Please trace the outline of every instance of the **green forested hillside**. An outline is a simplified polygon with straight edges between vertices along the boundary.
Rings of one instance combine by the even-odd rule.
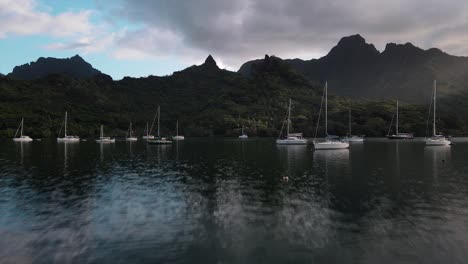
[[[77,79],[63,75],[53,75],[33,80],[13,80],[7,77],[0,77],[0,136],[12,137],[22,117],[25,117],[25,133],[34,137],[57,137],[65,110],[69,111],[69,132],[84,137],[98,136],[99,124],[104,123],[107,135],[123,137],[130,121],[134,122],[134,127],[141,136],[147,121],[152,122],[157,106],[161,105],[161,119],[163,135],[173,135],[177,118],[182,131],[186,136],[235,135],[239,132],[239,128],[243,123],[249,135],[268,136],[277,136],[285,116],[288,98],[293,98],[293,131],[304,132],[306,136],[313,137],[322,95],[323,83],[313,83],[296,72],[290,65],[275,57],[266,57],[263,61],[252,66],[252,74],[248,78],[238,73],[219,69],[210,55],[203,65],[190,67],[167,77],[127,78],[115,82],[106,75],[99,74],[89,79]],[[352,107],[353,119],[353,133],[371,136],[384,136],[387,132],[394,110],[394,101],[354,101],[333,95],[335,87],[329,85],[329,133],[346,135],[348,122],[348,108]],[[401,103],[400,113],[402,130],[415,132],[419,136],[425,135],[428,105],[414,105]],[[466,128],[466,124],[461,115],[455,115],[441,108],[439,126],[444,132],[454,135],[462,134]]]

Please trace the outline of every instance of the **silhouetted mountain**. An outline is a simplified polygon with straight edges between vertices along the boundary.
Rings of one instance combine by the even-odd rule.
[[[423,103],[428,102],[432,91],[432,83],[434,79],[438,79],[440,96],[454,95],[464,91],[468,91],[468,58],[452,56],[434,48],[427,50],[420,49],[410,43],[402,44],[389,43],[381,54],[372,44],[368,44],[359,34],[342,38],[336,46],[325,56],[319,59],[306,60],[296,59],[290,59],[284,60],[310,80],[323,83],[327,80],[330,86],[339,95],[357,98],[387,99],[392,98],[399,98],[411,102]],[[259,63],[261,59],[247,62],[239,69],[239,73],[250,77],[252,65]]]
[[[188,136],[219,135],[238,135],[240,126],[244,125],[248,134],[253,135],[277,137],[284,124],[288,99],[293,100],[292,123],[292,131],[304,132],[306,136],[314,136],[319,110],[322,100],[323,84],[309,80],[301,74],[288,62],[273,56],[268,56],[251,66],[249,79],[240,73],[219,69],[213,57],[209,56],[202,65],[195,65],[169,76],[160,77],[132,78],[128,77],[115,82],[108,75],[98,74],[91,78],[81,79],[62,74],[50,74],[42,78],[31,80],[0,79],[0,136],[13,136],[19,120],[24,117],[27,124],[26,133],[34,137],[54,137],[59,130],[65,109],[69,111],[69,129],[75,134],[85,137],[99,135],[99,124],[105,124],[109,135],[124,137],[130,120],[141,136],[147,121],[151,122],[157,106],[161,106],[161,134],[167,136],[174,134],[175,120],[179,120],[181,131]],[[370,136],[385,136],[394,111],[394,101],[353,101],[334,95],[337,87],[329,87],[329,118],[328,127],[330,133],[344,135],[347,130],[349,106],[353,109],[353,132]],[[425,135],[427,111],[427,105],[421,106],[401,103],[401,130],[414,132],[418,135]],[[451,134],[462,134],[468,121],[463,120],[440,107],[438,125],[440,129]],[[461,113],[466,112],[462,96],[451,100],[456,104]],[[319,135],[324,135],[323,124],[319,130]],[[368,48],[368,54],[372,54],[372,49]]]
[[[78,55],[72,56],[74,57],[64,59],[52,58],[45,58],[41,57],[35,62],[14,67],[13,71],[7,75],[12,79],[25,80],[30,80],[44,77],[51,74],[62,74],[67,75],[71,77],[80,79],[85,78],[90,78],[97,75],[102,73],[98,70],[94,69],[91,65]]]

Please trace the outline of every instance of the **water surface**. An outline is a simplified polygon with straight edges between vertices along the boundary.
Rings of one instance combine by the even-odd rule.
[[[15,143],[8,140],[0,141],[0,263],[260,263],[466,263],[468,256],[468,141],[460,139],[451,147],[425,147],[423,140],[405,141],[389,141],[385,139],[370,139],[363,144],[352,144],[349,150],[314,151],[308,146],[276,146],[273,139],[253,139],[245,140],[212,138],[187,140],[171,146],[151,146],[141,141],[99,145],[92,141],[77,143],[57,143],[50,141]]]

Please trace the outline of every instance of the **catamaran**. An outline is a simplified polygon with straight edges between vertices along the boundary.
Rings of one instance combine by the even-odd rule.
[[[153,121],[151,127],[152,128],[149,128],[148,123],[147,121],[146,126],[146,136],[145,134],[142,138],[146,140],[150,139],[154,139],[156,137],[153,135],[151,135],[152,130],[156,119],[156,117],[158,114],[158,113],[157,111],[153,119]]]
[[[131,121],[127,132],[126,139],[126,141],[137,141],[138,139],[137,137],[133,136],[132,123]]]
[[[80,140],[79,136],[67,135],[67,111],[65,112],[64,125],[64,137],[58,137],[57,140],[59,142],[79,142]],[[60,136],[60,131],[59,134]]]
[[[328,86],[326,81],[324,90],[325,104],[325,129],[326,137],[324,142],[316,142],[314,137],[313,145],[314,143],[314,147],[316,150],[335,149],[345,149],[349,147],[349,143],[345,141],[341,140],[336,136],[332,136],[328,134],[328,124],[327,126],[328,120],[328,107],[327,103],[328,99]],[[319,124],[317,121],[317,128]]]
[[[34,140],[31,137],[24,135],[23,136],[24,119],[23,117],[18,128],[13,139],[13,141],[18,142],[30,142]],[[19,135],[18,137],[18,132],[20,132]]]
[[[308,140],[303,138],[302,133],[290,133],[291,117],[291,106],[292,102],[290,98],[289,100],[288,111],[287,121],[286,119],[287,125],[286,138],[280,138],[281,137],[282,127],[279,138],[276,141],[276,144],[281,145],[306,145]],[[283,125],[284,127],[284,122]]]
[[[115,138],[107,137],[104,136],[103,127],[103,125],[101,125],[100,131],[100,135],[99,139],[96,140],[97,143],[113,143],[115,142]]]
[[[160,106],[158,106],[157,115],[157,137],[153,139],[147,139],[147,142],[150,144],[155,144],[159,145],[168,144],[172,144],[172,141],[169,140],[164,137],[160,137]]]
[[[352,135],[351,131],[352,133],[351,127],[352,129],[351,120],[351,109],[349,109],[349,131],[347,139],[348,142],[357,143],[362,143],[364,140],[364,136]]]
[[[248,139],[248,135],[245,133],[244,132],[244,125],[242,125],[241,135],[238,136],[239,139]]]
[[[399,130],[399,102],[397,99],[396,104],[396,119],[395,134],[390,134],[391,128],[392,128],[393,118],[388,132],[387,137],[389,139],[413,139],[414,137],[415,136],[411,133],[400,133]]]
[[[185,139],[183,135],[179,135],[179,131],[178,130],[179,126],[178,123],[178,119],[176,122],[176,136],[172,137],[174,138],[172,139],[176,141],[183,140]]]
[[[433,136],[430,138],[426,139],[426,145],[429,146],[446,146],[451,144],[450,138],[446,137],[443,135],[437,135],[436,130],[436,89],[437,84],[435,80],[434,79],[433,96],[433,105],[434,103],[433,112]]]

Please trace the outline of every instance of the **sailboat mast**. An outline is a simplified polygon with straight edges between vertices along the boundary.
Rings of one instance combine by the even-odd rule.
[[[351,136],[351,108],[349,108],[349,136]]]
[[[176,136],[178,136],[178,119],[176,122]]]
[[[146,135],[149,136],[149,126],[147,121],[147,123],[146,126],[147,124],[146,129],[146,133],[147,131]]]
[[[396,109],[397,107],[396,118],[396,133],[398,136],[399,132],[398,130],[399,126],[399,102],[397,99],[397,105]]]
[[[291,117],[291,97],[289,101],[288,112],[287,128],[287,136],[289,136],[290,129]]]
[[[103,130],[103,125],[101,125],[100,133],[100,137],[103,138],[104,137]]]
[[[67,110],[65,113],[64,129],[64,137],[68,136],[67,135]]]
[[[435,79],[434,81],[434,86],[433,90],[434,88],[433,95],[434,105],[433,122],[433,136],[436,136],[436,92],[437,86],[436,88],[437,84]]]
[[[24,119],[23,117],[21,123],[21,128],[20,135],[22,138],[23,134],[24,120]]]
[[[158,106],[158,126],[157,135],[159,139],[160,136],[160,106]]]
[[[242,131],[241,135],[245,134],[244,133],[244,125],[242,123]]]
[[[327,104],[328,92],[328,85],[326,81],[325,86],[325,132],[327,137],[328,135],[327,118],[327,114],[328,108]]]

